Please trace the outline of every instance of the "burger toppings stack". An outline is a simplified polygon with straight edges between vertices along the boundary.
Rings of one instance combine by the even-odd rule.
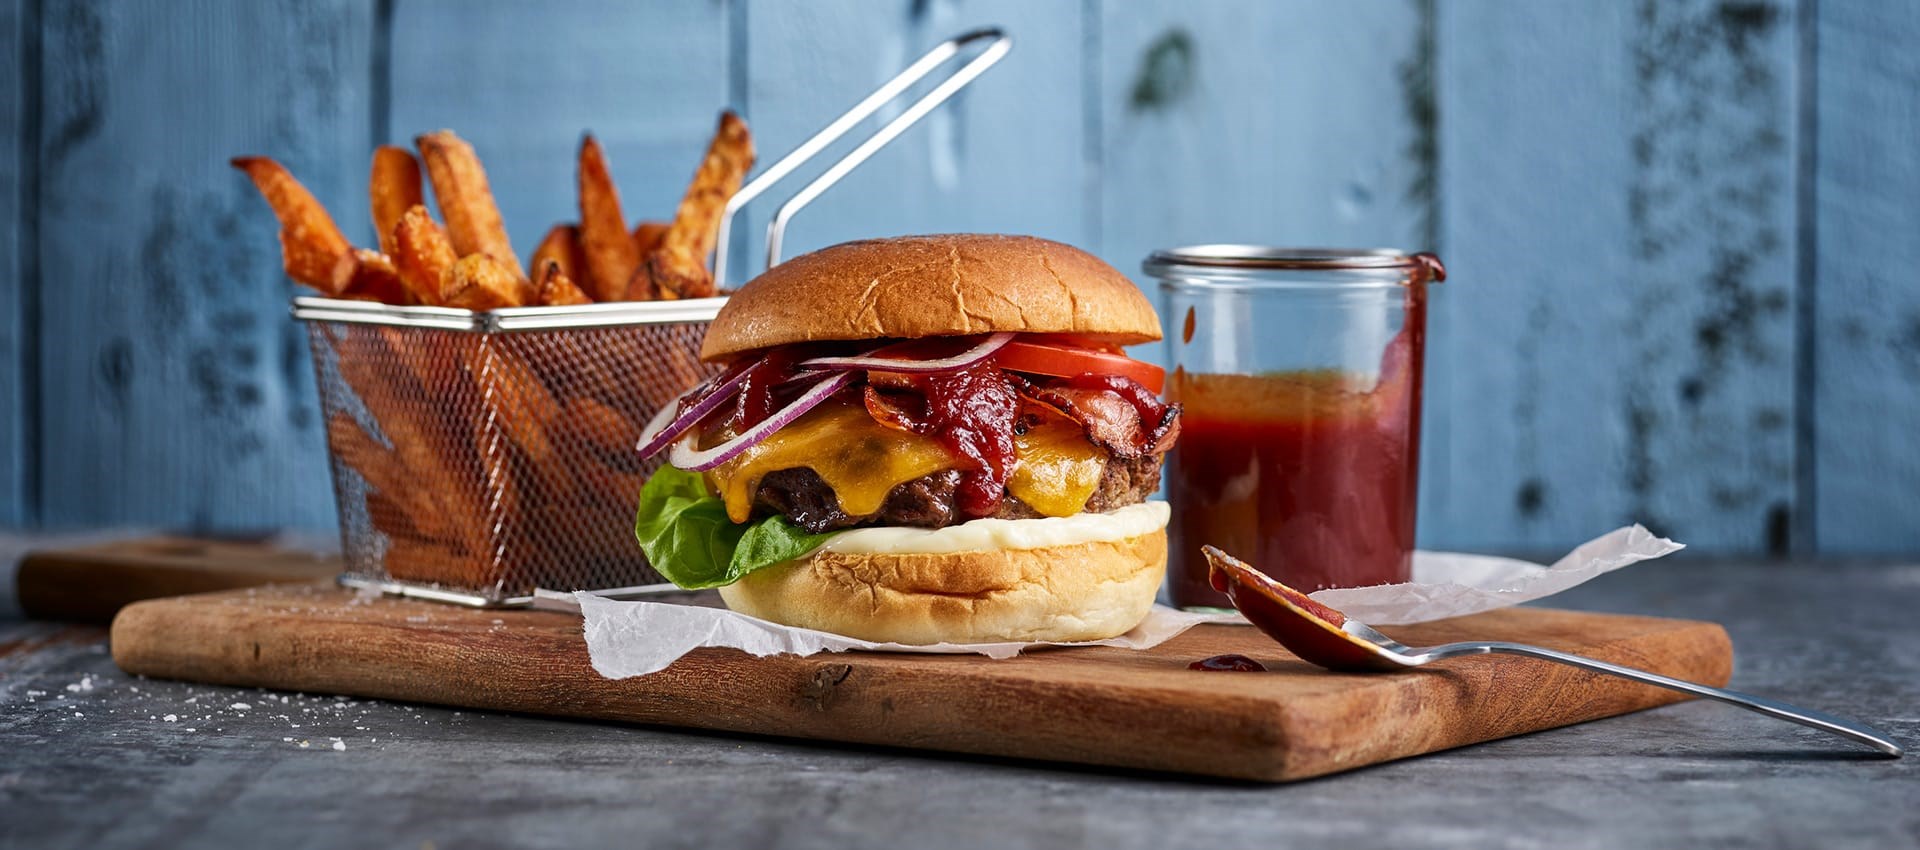
[[[735,293],[711,326],[701,355],[727,368],[662,410],[641,436],[639,450],[669,459],[643,490],[636,533],[656,569],[683,587],[720,587],[729,605],[757,616],[866,638],[910,643],[1020,639],[1091,639],[1125,632],[1146,615],[1165,567],[1164,506],[1146,500],[1158,487],[1162,458],[1179,434],[1179,407],[1160,400],[1161,369],[1126,356],[1121,346],[1159,338],[1158,319],[1132,282],[1096,258],[1065,245],[1028,237],[947,235],[852,242],[790,260]]]

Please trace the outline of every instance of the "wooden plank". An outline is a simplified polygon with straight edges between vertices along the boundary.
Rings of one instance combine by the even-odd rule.
[[[14,590],[22,610],[29,618],[108,623],[121,607],[136,601],[169,596],[252,587],[273,583],[331,578],[342,570],[339,558],[276,546],[270,542],[169,537],[148,537],[74,548],[33,550],[20,559]]]
[[[1205,242],[1304,245],[1421,247],[1430,204],[1420,181],[1432,177],[1419,147],[1423,127],[1402,77],[1410,64],[1420,62],[1420,5],[1402,0],[1333,4],[1106,2],[1099,7],[1100,243],[1102,254],[1131,275],[1154,248]]]
[[[1794,13],[1782,2],[1627,4],[1452,2],[1439,5],[1443,252],[1453,276],[1436,308],[1447,333],[1429,365],[1453,379],[1449,394],[1429,399],[1428,411],[1452,422],[1445,497],[1425,518],[1431,546],[1554,549],[1630,520],[1687,542],[1725,553],[1784,550],[1794,505]]]
[[[1818,3],[1815,176],[1812,222],[1817,249],[1813,263],[1815,352],[1812,381],[1815,447],[1816,539],[1822,553],[1911,553],[1920,547],[1920,446],[1913,438],[1915,422],[1920,422],[1920,297],[1905,270],[1920,262],[1913,200],[1920,195],[1920,162],[1912,153],[1920,127],[1915,91],[1920,85],[1920,59],[1910,47],[1920,35],[1920,6],[1896,0]]]
[[[410,0],[397,4],[392,28],[389,142],[408,145],[420,133],[448,127],[472,142],[482,157],[514,245],[524,258],[553,223],[578,219],[574,163],[581,134],[590,129],[604,146],[628,218],[670,219],[727,101],[728,14],[723,3],[639,4],[614,0],[544,4],[458,0]]]
[[[32,171],[26,109],[29,89],[39,84],[37,53],[29,50],[23,0],[0,0],[0,55],[10,58],[11,72],[4,97],[0,97],[0,527],[20,526],[29,521],[32,511],[29,497],[26,444],[32,410],[28,402],[27,315],[31,306],[26,277],[29,262],[22,255],[22,233],[28,226],[22,217],[21,200],[25,183]]]
[[[229,155],[258,152],[279,157],[356,233],[363,230],[370,2],[281,0],[241,4],[190,0],[168,4],[50,3],[42,23],[48,66],[43,88],[40,231],[43,417],[44,511],[48,521],[66,524],[160,524],[222,529],[276,525],[331,526],[333,506],[304,334],[286,315],[290,285],[280,271],[274,219],[245,179],[227,166]]]
[[[1015,37],[1015,50],[963,92],[859,168],[794,219],[785,247],[787,257],[851,239],[913,233],[987,231],[1036,235],[1093,248],[1084,195],[1093,177],[1083,152],[1081,16],[1076,4],[1015,2],[873,4],[854,0],[801,4],[755,3],[746,10],[749,113],[766,164],[790,150],[941,40],[974,27],[999,23]],[[744,271],[757,272],[765,261],[764,226],[782,201],[863,136],[856,135],[743,213]],[[863,127],[869,133],[912,101],[904,98]]]
[[[413,601],[370,599],[324,585],[284,586],[135,603],[116,618],[110,643],[117,663],[129,673],[220,684],[342,694],[479,708],[1281,781],[1303,778],[1673,702],[1674,693],[1537,660],[1478,656],[1398,675],[1333,674],[1305,665],[1249,626],[1202,625],[1150,651],[1091,648],[1038,652],[1014,659],[874,653],[754,658],[733,650],[701,649],[650,676],[611,681],[592,671],[577,617],[555,612],[470,610]],[[1731,645],[1721,626],[1689,621],[1518,608],[1386,631],[1416,645],[1479,637],[1535,643],[1712,684],[1724,684],[1732,671]],[[1194,672],[1190,662],[1228,651],[1248,655],[1269,667],[1266,674]]]

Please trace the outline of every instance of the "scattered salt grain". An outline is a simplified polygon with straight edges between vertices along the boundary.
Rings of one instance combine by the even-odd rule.
[[[242,702],[236,702],[229,705],[228,708],[232,710],[244,711],[248,711],[253,708],[250,704]]]
[[[343,740],[339,738],[332,738],[332,749],[336,751],[345,751],[346,747]]]
[[[176,722],[178,719],[177,715],[173,714],[168,714],[163,717],[164,722]]]
[[[92,674],[85,674],[79,682],[65,686],[66,691],[73,693],[81,693],[90,692],[95,689]]]

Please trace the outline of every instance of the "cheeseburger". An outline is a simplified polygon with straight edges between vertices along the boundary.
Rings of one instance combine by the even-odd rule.
[[[642,455],[666,454],[666,462],[643,488],[635,532],[655,569],[683,587],[717,587],[729,608],[767,620],[870,640],[906,643],[1093,640],[1125,633],[1149,613],[1165,570],[1167,506],[1147,499],[1158,487],[1163,456],[1179,432],[1179,408],[1161,401],[1162,370],[1127,356],[1120,347],[1160,339],[1159,318],[1138,289],[1113,267],[1076,248],[1038,238],[988,235],[937,235],[851,242],[785,261],[734,293],[708,330],[700,356],[723,370],[660,412],[640,438]]]

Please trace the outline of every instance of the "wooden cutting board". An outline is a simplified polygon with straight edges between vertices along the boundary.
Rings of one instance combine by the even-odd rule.
[[[1675,702],[1671,692],[1532,659],[1480,655],[1395,674],[1333,674],[1301,663],[1251,627],[1207,624],[1149,651],[1097,648],[1049,649],[998,662],[980,657],[863,653],[757,658],[726,648],[695,651],[658,674],[615,681],[592,671],[577,616],[558,612],[474,610],[409,600],[366,597],[321,582],[145,601],[126,607],[112,624],[112,654],[126,672],[189,681],[424,702],[483,709],[1192,773],[1264,781],[1288,781]],[[1415,646],[1471,638],[1534,643],[1720,686],[1732,672],[1731,644],[1721,626],[1703,622],[1520,608],[1383,631]],[[1220,653],[1242,653],[1268,665],[1268,673],[1190,672],[1188,663]]]
[[[96,545],[31,551],[20,560],[16,580],[17,597],[25,614],[37,619],[108,623],[125,604],[151,598],[258,586],[270,583],[320,579],[339,574],[342,566],[338,558],[285,548],[260,540],[224,540],[171,536],[160,536],[109,542]]]

